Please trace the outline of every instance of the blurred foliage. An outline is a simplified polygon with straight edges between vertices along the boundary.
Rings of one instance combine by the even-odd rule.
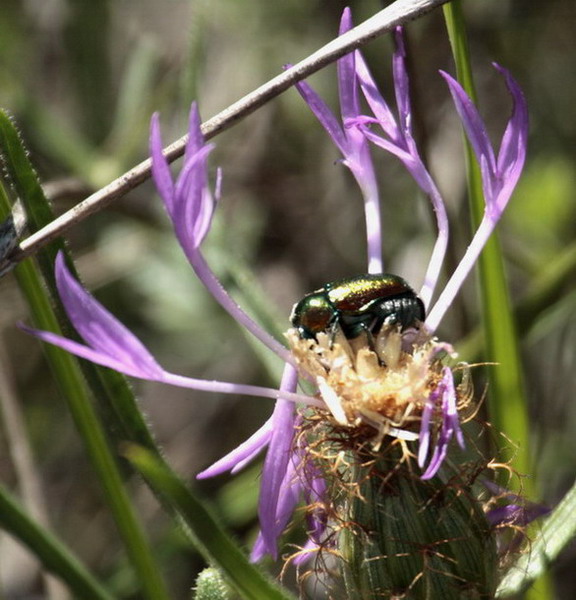
[[[344,2],[237,0],[116,0],[4,0],[0,17],[0,104],[14,115],[57,213],[62,212],[139,161],[147,155],[148,120],[153,111],[160,111],[166,142],[183,134],[190,102],[197,98],[205,119],[328,41],[335,33]],[[511,69],[528,98],[531,122],[529,154],[524,177],[499,228],[513,300],[517,306],[540,485],[547,503],[553,506],[572,482],[576,467],[576,429],[575,380],[569,374],[576,360],[576,218],[576,131],[575,6],[573,1],[465,0],[464,5],[481,111],[497,135],[510,109],[505,89],[489,63],[494,60]],[[291,307],[301,295],[327,281],[365,271],[362,202],[350,175],[337,162],[338,154],[294,90],[288,92],[214,140],[218,146],[211,162],[224,168],[223,197],[205,249],[209,263],[241,300],[248,295],[239,274],[248,265],[250,286],[260,286],[259,296],[282,331]],[[198,284],[175,242],[152,186],[145,184],[104,212],[77,226],[67,237],[85,284],[142,339],[169,370],[200,377],[265,384],[275,384],[274,364],[264,365],[259,352]],[[1,367],[15,379],[53,526],[89,566],[128,599],[132,590],[114,528],[102,504],[79,441],[43,363],[38,344],[15,329],[14,322],[26,318],[11,276],[2,280],[2,343],[10,355]],[[408,26],[417,136],[448,203],[453,226],[450,262],[455,265],[470,237],[464,190],[464,169],[458,124],[437,69],[453,70],[441,12],[437,11]],[[231,399],[135,382],[134,386],[171,464],[189,478],[255,430],[272,408],[265,400]],[[394,159],[373,153],[380,174],[386,267],[419,286],[435,234],[428,205]],[[134,481],[134,498],[164,559],[164,570],[177,598],[186,598],[203,561],[185,551],[178,534],[168,527],[153,498]],[[254,537],[256,469],[237,481],[226,477],[197,484],[247,544]],[[5,536],[0,537],[2,591],[7,598],[32,596],[40,587],[35,563],[24,560]],[[442,337],[455,342],[474,331],[478,319],[472,280],[440,332]],[[390,39],[373,41],[365,50],[373,71],[390,99]],[[572,598],[576,585],[570,564],[576,556],[568,550],[556,566],[559,598]],[[310,79],[317,90],[337,108],[335,70],[332,66]],[[5,438],[0,428],[0,479],[18,489]],[[376,0],[350,2],[357,23],[382,7]]]

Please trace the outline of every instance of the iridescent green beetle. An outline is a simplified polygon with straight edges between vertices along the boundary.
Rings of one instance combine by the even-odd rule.
[[[402,330],[420,324],[425,320],[425,309],[423,303],[403,278],[392,274],[367,274],[327,284],[322,288],[307,295],[294,306],[290,320],[303,339],[315,339],[318,333],[324,332],[335,334],[338,325],[347,339],[354,339],[364,332],[375,337],[383,326],[399,324]]]

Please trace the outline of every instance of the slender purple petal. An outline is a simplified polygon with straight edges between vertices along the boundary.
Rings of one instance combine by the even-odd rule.
[[[520,87],[508,70],[493,62],[493,66],[505,77],[507,87],[513,99],[513,108],[512,115],[509,121],[502,139],[497,161],[498,170],[501,172],[506,168],[506,165],[519,163],[523,165],[526,152],[526,140],[528,129],[528,113],[526,101]]]
[[[196,153],[201,150],[204,145],[204,138],[201,129],[201,120],[198,108],[197,103],[193,102],[189,113],[188,134],[188,138],[185,150],[185,162],[191,160]]]
[[[145,367],[140,368],[132,364],[127,364],[116,359],[112,356],[93,349],[89,347],[51,332],[34,329],[23,324],[19,324],[19,328],[25,332],[47,343],[57,346],[70,353],[100,365],[104,366],[133,377],[150,380],[158,380],[161,376],[163,372],[152,372]]]
[[[162,147],[157,116],[152,120],[150,149],[152,157],[153,177],[173,224],[176,235],[191,265],[199,278],[208,290],[231,316],[286,362],[291,362],[293,359],[287,349],[257,324],[233,301],[205,261],[199,250],[199,246],[209,229],[214,208],[213,198],[208,185],[206,166],[207,155],[213,147],[204,143],[200,127],[200,120],[195,104],[191,108],[189,137],[186,150],[184,167],[175,187],[172,182],[167,162],[162,153]]]
[[[482,483],[498,501],[507,503],[496,507],[489,510],[486,514],[487,519],[492,526],[511,525],[526,526],[536,519],[541,517],[549,513],[552,510],[547,506],[529,501],[521,496],[502,487],[490,481],[483,480]]]
[[[494,172],[496,168],[496,163],[494,153],[483,121],[474,104],[458,81],[457,81],[444,71],[440,71],[440,73],[447,83],[456,108],[471,144],[476,155],[479,161],[481,156],[485,156],[488,162],[491,171]]]
[[[520,177],[525,161],[527,148],[528,122],[528,113],[526,101],[519,86],[509,72],[501,66],[494,64],[495,68],[505,76],[507,86],[513,101],[512,115],[508,123],[498,152],[497,167],[499,176],[503,183],[497,197],[493,199],[494,206],[493,210],[499,217],[506,205]]]
[[[305,395],[263,387],[217,381],[211,381],[186,377],[171,373],[163,369],[139,340],[86,291],[71,275],[65,267],[63,255],[57,256],[56,282],[65,308],[72,323],[88,345],[84,345],[53,333],[21,327],[27,332],[47,342],[58,346],[78,356],[117,370],[128,375],[147,380],[160,382],[185,388],[218,393],[248,395],[277,399],[281,396],[285,402],[298,402],[323,407],[323,401]]]
[[[421,477],[424,480],[432,478],[440,468],[447,454],[449,443],[455,435],[459,446],[464,447],[464,441],[459,421],[457,410],[457,397],[454,385],[452,372],[448,367],[444,367],[443,372],[443,376],[436,389],[429,399],[430,404],[436,404],[440,399],[441,403],[442,422],[432,456],[424,473]],[[428,448],[429,443],[425,435],[423,436],[422,432],[424,428],[424,417],[423,415],[421,430],[421,444],[424,437],[426,453]],[[419,463],[422,467],[425,457],[425,453],[419,452]]]
[[[396,119],[382,95],[381,95],[362,55],[359,51],[356,51],[355,61],[356,73],[360,86],[369,106],[383,130],[393,143],[399,147],[402,142],[403,136],[397,124]]]
[[[528,119],[526,103],[518,85],[505,69],[495,65],[498,70],[503,73],[514,104],[512,115],[505,130],[498,157],[496,161],[483,124],[476,109],[459,84],[447,75],[443,74],[448,84],[464,126],[480,165],[486,205],[485,214],[464,256],[446,285],[436,303],[428,313],[426,324],[430,331],[434,332],[473,267],[502,214],[517,183],[525,161],[528,129]]]
[[[355,63],[355,54],[352,52],[347,54],[337,61],[337,65],[340,106],[340,110],[343,122],[347,119],[356,117],[360,112],[359,108],[358,87],[356,82]],[[344,9],[340,25],[339,36],[345,33],[353,27],[350,9],[348,7]]]
[[[175,194],[174,210],[171,216],[177,236],[187,256],[198,249],[209,229],[214,206],[212,196],[209,192],[206,177],[206,161],[208,153],[212,150],[213,146],[207,145],[197,152],[185,165],[176,183]]]
[[[331,110],[315,91],[305,82],[299,82],[295,84],[301,96],[325,129],[342,154],[346,155],[348,151],[348,142],[341,126]]]
[[[163,153],[163,144],[160,132],[159,119],[158,113],[154,113],[151,120],[151,129],[149,147],[151,158],[151,164],[153,180],[160,195],[166,202],[171,202],[174,192],[174,186],[169,166],[167,161]],[[168,212],[171,213],[171,209],[167,205]]]
[[[85,342],[102,356],[106,356],[122,364],[133,374],[140,376],[154,377],[161,373],[162,369],[141,342],[123,325],[114,317],[75,280],[66,267],[63,253],[59,251],[56,261],[56,283],[61,300],[72,323]]]
[[[404,137],[411,134],[411,109],[410,105],[408,76],[405,63],[406,59],[403,31],[403,27],[397,27],[395,31],[395,38],[396,48],[393,57],[394,86],[398,111],[400,122],[400,128]]]
[[[430,424],[431,426],[431,419],[435,409],[436,401],[439,396],[439,392],[437,388],[430,393],[430,396],[427,401],[422,414],[419,437],[418,465],[422,468],[424,466],[430,445],[431,437]]]
[[[295,432],[294,428],[295,418],[294,404],[281,399],[277,401],[272,418],[272,433],[263,469],[258,513],[261,527],[263,541],[266,552],[277,558],[277,538],[281,532],[278,528],[276,519],[283,479],[287,471]],[[280,387],[281,391],[292,391],[296,388],[298,377],[296,370],[290,365],[286,365]]]
[[[254,563],[259,562],[267,553],[267,549],[261,531],[260,531],[257,537],[250,554],[250,561]]]
[[[249,438],[233,450],[206,469],[196,475],[196,479],[204,479],[216,476],[228,471],[238,472],[236,468],[239,464],[245,465],[248,458],[252,459],[264,449],[268,443],[270,439],[272,431],[272,419],[270,418]]]
[[[207,264],[203,256],[199,251],[188,253],[187,257],[196,274],[210,293],[232,317],[236,321],[259,340],[287,363],[293,363],[294,359],[290,352],[274,338],[251,319],[235,301],[229,295],[222,284]]]

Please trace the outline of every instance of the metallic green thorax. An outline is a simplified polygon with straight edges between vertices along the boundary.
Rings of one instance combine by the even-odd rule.
[[[424,305],[404,279],[392,274],[373,275],[367,274],[331,283],[307,295],[294,306],[291,317],[292,324],[299,330],[301,337],[308,339],[315,338],[317,333],[333,331],[339,325],[347,338],[354,338],[365,332],[376,335],[383,325],[398,324],[404,329],[424,321],[425,315]]]

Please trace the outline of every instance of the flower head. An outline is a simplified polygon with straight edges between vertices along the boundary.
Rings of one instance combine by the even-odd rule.
[[[434,338],[432,334],[475,261],[485,241],[499,219],[517,181],[524,160],[526,129],[525,105],[517,85],[502,68],[516,104],[497,157],[493,153],[477,111],[457,83],[445,74],[456,106],[481,162],[487,205],[485,217],[464,258],[426,320],[405,328],[379,320],[379,326],[364,321],[361,335],[346,335],[337,318],[331,320],[329,329],[305,340],[295,329],[287,333],[289,349],[275,341],[232,300],[203,257],[200,247],[210,228],[218,195],[210,190],[207,163],[212,146],[204,143],[197,108],[192,106],[184,164],[175,181],[164,155],[157,115],[152,118],[150,142],[153,179],[166,208],[178,240],[198,278],[233,318],[287,363],[279,390],[183,377],[163,369],[141,342],[102,306],[69,274],[62,255],[56,262],[57,286],[65,308],[84,344],[47,332],[28,330],[41,339],[94,362],[138,378],[209,391],[269,397],[277,400],[270,419],[244,443],[198,475],[208,478],[226,471],[236,472],[265,450],[259,506],[261,532],[251,555],[255,561],[267,554],[277,557],[279,539],[299,502],[308,502],[309,541],[303,546],[307,552],[322,546],[332,508],[324,457],[316,452],[316,442],[305,433],[316,429],[309,424],[321,422],[322,442],[337,439],[338,447],[364,457],[368,448],[372,459],[383,453],[397,458],[412,471],[415,462],[420,468],[419,485],[440,475],[451,443],[465,444],[461,426],[473,402],[467,376],[459,378],[451,346]],[[437,214],[438,234],[421,294],[424,305],[429,306],[446,248],[448,229],[443,201],[418,152],[411,130],[411,115],[403,43],[399,30],[393,64],[398,114],[396,118],[378,90],[359,51],[348,55],[338,62],[341,123],[306,83],[297,84],[300,93],[328,132],[359,185],[365,201],[369,272],[382,271],[378,194],[368,147],[371,142],[396,156],[428,196]],[[310,395],[296,393],[300,375],[316,386]],[[363,93],[374,116],[360,115],[359,92]],[[348,9],[342,18],[341,33],[352,27]],[[330,474],[340,475],[339,465]],[[375,124],[383,133],[371,131]]]

